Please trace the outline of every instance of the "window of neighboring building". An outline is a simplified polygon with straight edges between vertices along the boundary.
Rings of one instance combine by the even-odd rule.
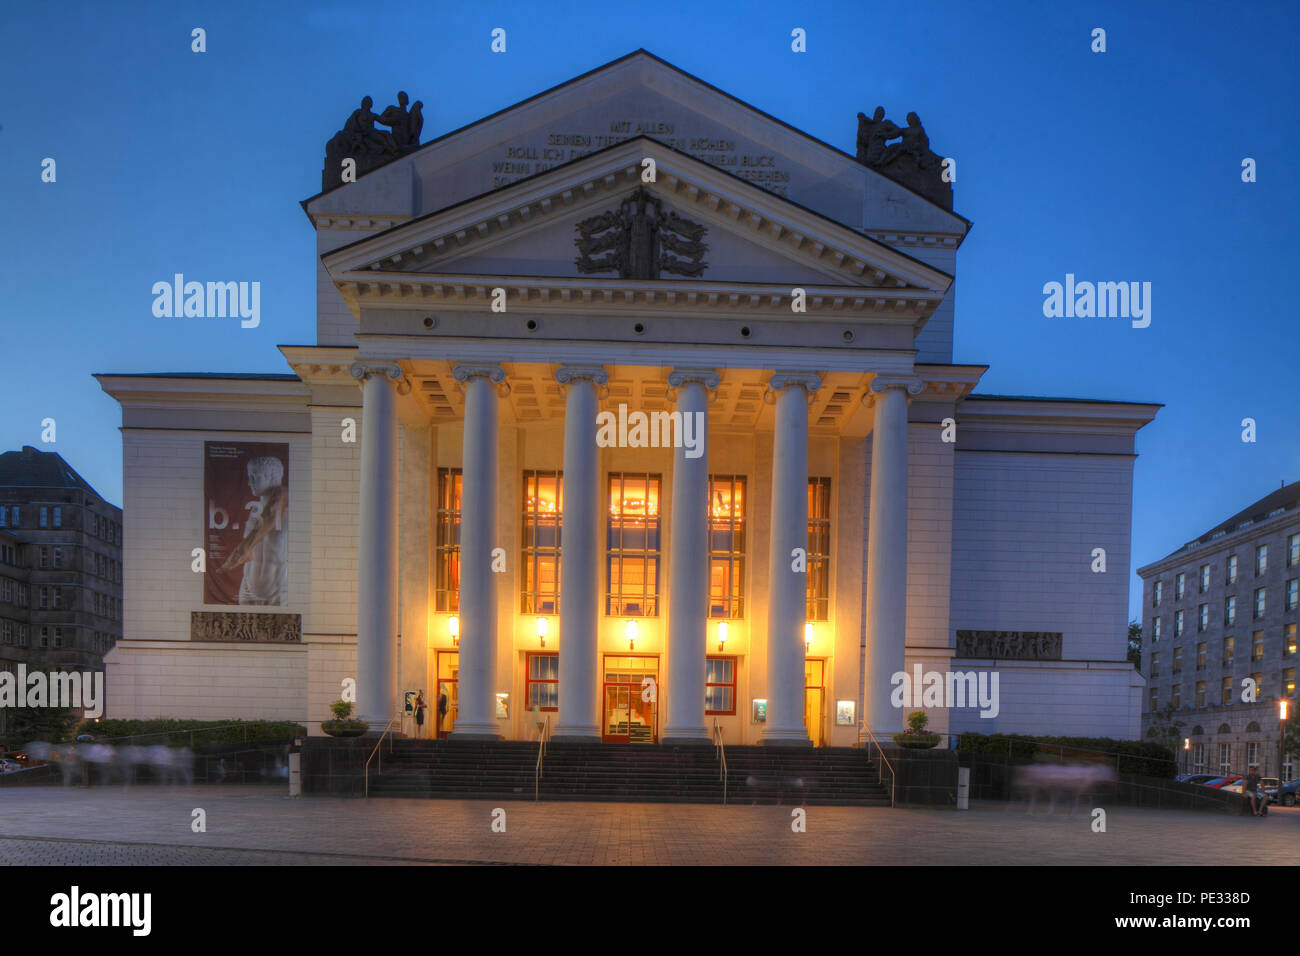
[[[1205,762],[1205,743],[1197,743],[1193,745],[1193,768],[1194,772],[1200,773],[1204,772]]]
[[[1206,685],[1205,681],[1197,681],[1195,686],[1196,692],[1196,707],[1203,707],[1205,703]]]
[[[1154,678],[1159,676],[1159,662],[1160,656],[1158,652],[1153,652],[1150,656],[1150,677]]]
[[[45,546],[41,546],[39,549],[39,566],[41,569],[45,569],[49,567],[49,549]]]
[[[1184,612],[1181,610],[1177,610],[1174,615],[1174,635],[1176,638],[1182,636],[1184,632]]]
[[[62,528],[62,508],[57,506],[53,508],[53,528]]]
[[[1172,673],[1176,675],[1182,672],[1182,646],[1175,646],[1173,654],[1172,669]]]
[[[1157,642],[1160,640],[1161,622],[1160,618],[1157,617],[1152,619],[1151,624],[1151,629],[1153,642]]]
[[[61,609],[63,606],[63,588],[59,587],[52,587],[53,605],[54,609]]]
[[[1231,745],[1228,743],[1220,743],[1218,746],[1218,768],[1220,775],[1225,776],[1232,774],[1231,757]]]
[[[64,647],[64,632],[62,627],[54,627],[54,640],[53,647],[57,649]]]
[[[10,526],[15,528],[20,527],[20,506],[12,506],[11,511],[11,517]]]
[[[740,618],[744,616],[743,588],[744,584],[746,483],[744,477],[730,476],[709,476],[709,618]]]
[[[53,567],[60,570],[63,566],[63,549],[60,547],[53,547]]]
[[[651,474],[611,473],[608,480],[610,509],[607,538],[607,574],[606,615],[619,617],[658,617],[660,549],[660,476]]]
[[[1197,644],[1197,662],[1196,666],[1197,670],[1205,670],[1207,655],[1206,651],[1207,645],[1203,642]]]
[[[1208,628],[1208,604],[1201,604],[1198,608],[1198,632],[1205,632]]]
[[[1181,572],[1175,576],[1175,599],[1180,601],[1184,597],[1185,589],[1185,574]]]
[[[1257,672],[1250,675],[1255,684],[1256,696],[1256,700],[1262,700],[1264,696],[1264,684],[1262,672]]]
[[[1254,593],[1254,618],[1259,619],[1263,618],[1265,614],[1266,604],[1266,588],[1257,588]]]
[[[527,657],[526,701],[527,709],[531,710],[535,707],[542,711],[556,711],[558,707],[559,658],[557,653],[529,653]]]
[[[18,646],[25,647],[28,645],[28,627],[24,624],[20,624],[18,630]]]
[[[707,656],[706,661],[706,676],[705,701],[706,715],[728,715],[736,713],[736,660],[732,657]]]
[[[1287,542],[1287,566],[1292,567],[1300,565],[1300,533],[1288,535]]]
[[[1238,560],[1236,555],[1230,555],[1227,560],[1227,567],[1226,584],[1234,584],[1237,579]]]
[[[1258,545],[1255,550],[1255,572],[1256,576],[1264,574],[1267,569],[1267,545]]]
[[[448,468],[439,468],[437,472],[438,497],[435,518],[435,607],[438,612],[455,612],[459,610],[460,535],[461,523],[462,469]]]
[[[1235,624],[1235,597],[1226,597],[1224,607],[1224,621],[1226,627]]]
[[[1175,684],[1172,689],[1172,707],[1176,710],[1181,708],[1181,685]]]
[[[1295,611],[1299,602],[1300,604],[1300,579],[1291,579],[1286,583],[1285,592],[1285,611]]]
[[[831,479],[827,477],[815,477],[808,480],[808,506],[807,601],[806,616],[808,621],[825,621],[829,619],[829,575],[831,516]]]
[[[3,528],[7,526],[8,507],[6,506],[0,508],[0,528]]]
[[[49,589],[45,586],[41,586],[39,589],[39,609],[48,609],[49,605]]]
[[[1160,606],[1162,598],[1162,581],[1154,581],[1152,589],[1152,607],[1157,608]]]
[[[1264,633],[1262,630],[1253,632],[1252,639],[1252,660],[1257,661],[1262,660],[1264,655]]]
[[[1284,755],[1283,766],[1283,771],[1282,782],[1289,782],[1295,779],[1294,760],[1294,754],[1288,752]]]
[[[1209,589],[1210,573],[1210,564],[1201,565],[1199,579],[1199,593],[1205,594]]]
[[[48,527],[49,521],[48,506],[41,506],[39,509],[39,527],[44,528]]]
[[[1235,651],[1235,642],[1233,637],[1229,636],[1223,639],[1223,665],[1228,668],[1233,664]]]
[[[1284,690],[1284,696],[1291,697],[1295,694],[1295,668],[1287,668],[1282,670],[1282,682]]]
[[[92,513],[91,518],[92,535],[96,537],[100,537],[100,517],[96,514]]]
[[[1285,626],[1283,640],[1283,653],[1286,655],[1293,655],[1297,653],[1297,623],[1292,622]]]
[[[1233,698],[1233,681],[1232,677],[1223,677],[1221,683],[1221,704],[1226,705],[1231,705]]]
[[[1151,688],[1149,691],[1149,712],[1155,712],[1158,708],[1158,688]]]
[[[1246,762],[1247,768],[1259,765],[1259,742],[1247,742],[1246,747]]]
[[[521,613],[543,615],[559,613],[563,489],[562,472],[525,471],[523,477],[523,496],[521,602]]]

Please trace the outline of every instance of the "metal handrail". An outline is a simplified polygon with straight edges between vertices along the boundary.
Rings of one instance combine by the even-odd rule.
[[[377,772],[382,774],[382,753],[380,750],[385,737],[388,736],[395,721],[399,720],[399,715],[394,715],[388,722],[378,741],[367,759],[365,766],[365,796],[368,797],[368,787],[370,762],[378,752],[379,758]],[[390,753],[392,749],[391,737],[390,739]]]
[[[720,779],[723,785],[723,806],[727,803],[728,778],[729,774],[726,761],[723,739],[723,729],[716,718],[713,727],[713,733],[715,745],[715,753],[719,760],[720,766]]]
[[[888,768],[891,776],[890,797],[890,802],[891,808],[896,806],[896,773],[891,763],[885,755],[878,741],[870,728],[864,724],[863,727],[875,748],[879,754],[884,766]]]
[[[539,723],[539,746],[535,772],[535,802],[539,802],[540,796],[540,779],[542,775],[543,763],[546,744],[549,738],[549,726],[550,720],[548,715],[543,723]]]

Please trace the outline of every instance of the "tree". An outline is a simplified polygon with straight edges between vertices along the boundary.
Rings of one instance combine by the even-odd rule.
[[[1182,728],[1186,725],[1184,721],[1174,719],[1176,712],[1172,702],[1151,713],[1149,721],[1149,735],[1176,754],[1179,748]]]
[[[1132,662],[1135,668],[1140,670],[1142,651],[1142,628],[1139,622],[1130,620],[1128,627],[1128,642],[1127,659]]]

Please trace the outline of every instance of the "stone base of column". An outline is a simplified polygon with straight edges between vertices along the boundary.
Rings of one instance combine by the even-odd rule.
[[[567,731],[562,733],[558,732],[554,733],[549,739],[550,742],[557,743],[576,743],[580,744],[601,743],[601,737],[598,732],[586,733]]]
[[[659,741],[662,746],[713,746],[714,742],[704,728],[675,728],[670,731],[666,731]]]
[[[766,735],[759,741],[762,746],[795,748],[813,747],[812,742],[808,735],[787,731],[771,735]]]
[[[462,724],[453,729],[447,738],[456,741],[501,741],[503,737],[496,726],[489,724],[472,724],[466,725]]]

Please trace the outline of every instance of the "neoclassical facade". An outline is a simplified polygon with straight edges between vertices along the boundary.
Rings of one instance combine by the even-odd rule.
[[[280,346],[290,374],[100,375],[123,409],[126,534],[126,633],[107,661],[110,715],[327,719],[329,704],[354,682],[359,712],[375,729],[404,716],[408,693],[422,691],[430,710],[424,734],[532,740],[546,723],[556,739],[708,744],[716,725],[728,743],[847,745],[901,729],[907,710],[893,694],[899,672],[997,674],[997,707],[926,703],[934,729],[1137,736],[1143,681],[1125,660],[1132,473],[1136,434],[1156,405],[972,394],[988,367],[952,362],[956,255],[970,228],[938,191],[925,194],[640,51],[381,164],[303,203],[319,247],[317,342]]]

